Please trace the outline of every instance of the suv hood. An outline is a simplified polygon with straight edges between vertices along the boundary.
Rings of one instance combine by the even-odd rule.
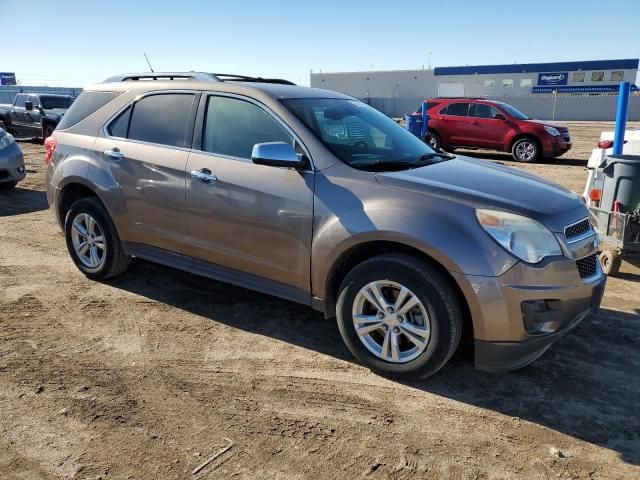
[[[490,208],[512,212],[527,216],[541,222],[554,232],[563,232],[566,225],[587,217],[587,211],[577,195],[554,183],[533,175],[486,161],[473,159],[466,157],[457,157],[451,160],[410,170],[391,172],[377,172],[376,179],[383,185],[448,199],[457,203],[465,203],[475,208]]]
[[[566,125],[560,122],[542,120],[530,119],[529,119],[525,121],[527,122],[545,126],[550,126],[559,129],[567,129]]]

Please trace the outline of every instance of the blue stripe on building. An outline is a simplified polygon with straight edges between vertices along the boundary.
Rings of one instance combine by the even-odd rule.
[[[617,60],[603,60],[568,62],[562,62],[523,64],[490,65],[470,66],[448,67],[436,67],[434,70],[434,75],[462,75],[485,74],[518,73],[528,73],[532,72],[537,73],[566,71],[615,70],[638,69],[639,63],[639,59],[621,59]]]
[[[555,91],[558,93],[617,93],[619,90],[619,85],[604,85],[600,86],[544,86],[532,87],[532,93],[552,93]],[[638,87],[635,85],[631,85],[631,91],[638,91]]]

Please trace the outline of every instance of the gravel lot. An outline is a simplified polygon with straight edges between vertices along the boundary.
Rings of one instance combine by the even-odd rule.
[[[0,194],[0,478],[42,479],[49,478],[115,479],[198,478],[640,478],[640,268],[625,262],[621,278],[609,280],[601,314],[591,316],[530,367],[499,376],[473,370],[471,351],[463,348],[435,378],[409,385],[384,379],[355,364],[341,341],[335,324],[305,307],[137,260],[125,276],[107,283],[90,282],[71,264],[62,237],[47,207],[44,191],[43,146],[23,141],[29,175],[17,189]],[[559,161],[522,167],[511,162],[509,155],[485,153],[476,155],[530,171],[580,191],[587,176],[583,166],[602,129],[613,127],[604,123],[570,123],[575,148]],[[232,442],[232,446],[196,474],[191,471]]]

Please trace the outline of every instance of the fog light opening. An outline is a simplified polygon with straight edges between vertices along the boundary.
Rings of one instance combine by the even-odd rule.
[[[540,335],[552,333],[558,329],[562,323],[562,314],[561,310],[557,308],[561,302],[554,300],[529,300],[521,303],[521,307],[524,327],[528,334],[535,335]]]

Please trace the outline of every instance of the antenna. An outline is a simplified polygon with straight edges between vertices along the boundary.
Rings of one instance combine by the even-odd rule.
[[[148,57],[146,53],[147,52],[143,52],[145,58],[148,64],[149,68],[151,72],[154,72],[154,69],[152,67]]]

